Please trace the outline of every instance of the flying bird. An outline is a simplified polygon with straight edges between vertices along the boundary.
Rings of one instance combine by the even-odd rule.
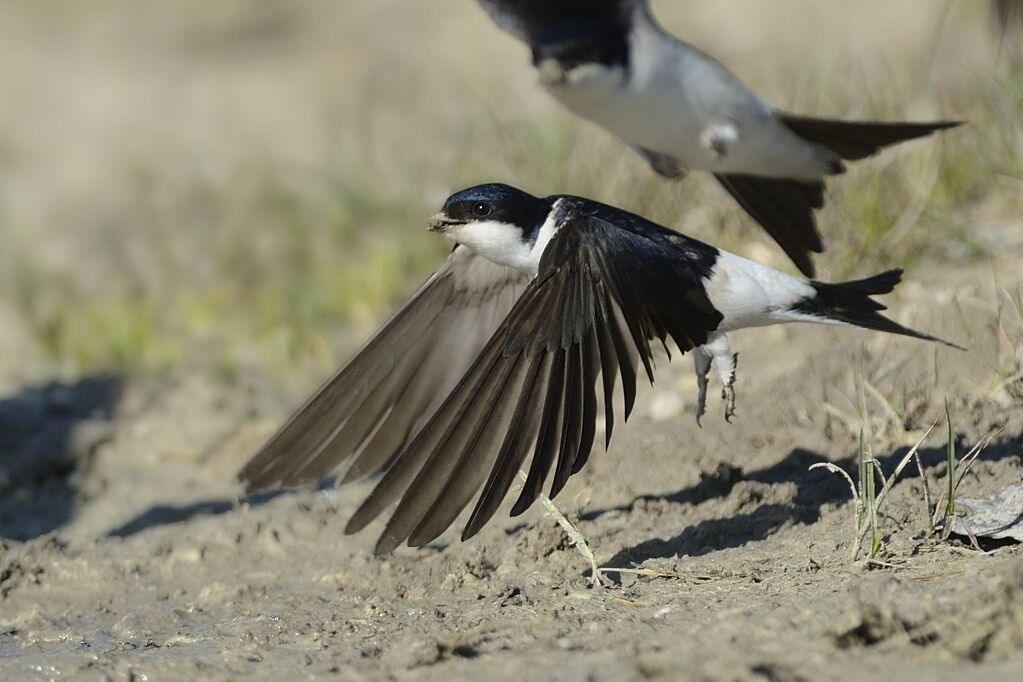
[[[390,321],[274,435],[239,473],[249,492],[280,484],[291,486],[315,481],[347,463],[342,483],[383,472],[376,487],[347,524],[346,533],[355,532],[396,504],[375,551],[385,554],[403,542],[422,547],[444,532],[476,495],[477,500],[461,538],[473,537],[495,513],[530,453],[527,479],[511,514],[520,514],[536,500],[548,479],[552,499],[588,459],[595,438],[598,412],[603,412],[606,447],[614,427],[617,401],[626,420],[634,407],[639,374],[653,382],[655,349],[693,351],[699,384],[697,416],[703,413],[709,372],[713,364],[722,382],[727,418],[733,416],[736,361],[725,333],[742,328],[788,322],[813,322],[868,328],[933,341],[941,340],[902,326],[880,314],[886,308],[871,297],[889,292],[901,281],[898,269],[852,283],[828,284],[790,276],[688,237],[626,211],[575,196],[536,197],[507,185],[489,183],[452,194],[429,228],[456,242],[452,253]]]
[[[815,273],[811,255],[824,249],[813,212],[824,205],[824,178],[845,171],[845,162],[867,158],[887,146],[960,124],[956,122],[902,123],[856,122],[802,117],[773,109],[715,59],[666,32],[652,16],[647,0],[477,0],[499,26],[530,45],[533,63],[546,90],[567,109],[611,132],[644,157],[656,174],[676,180],[691,170],[710,171],[726,191],[769,233],[803,274],[811,278]]]

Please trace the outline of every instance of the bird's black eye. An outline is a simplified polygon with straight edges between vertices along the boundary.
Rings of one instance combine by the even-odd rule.
[[[485,202],[478,202],[473,205],[472,209],[474,216],[481,218],[488,216],[491,213],[492,209],[491,205]]]

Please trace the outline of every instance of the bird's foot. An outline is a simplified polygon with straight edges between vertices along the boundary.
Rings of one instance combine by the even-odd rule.
[[[701,419],[706,412],[706,406],[708,383],[708,377],[712,364],[712,357],[702,346],[694,349],[693,353],[695,369],[698,387],[698,396],[696,410],[696,419],[697,425],[702,427]]]
[[[736,413],[735,404],[735,386],[738,354],[731,351],[728,339],[725,333],[720,331],[709,334],[705,344],[693,349],[694,363],[696,371],[698,388],[697,419],[698,426],[705,410],[707,387],[707,376],[712,365],[716,368],[717,373],[722,385],[722,398],[725,403],[724,417],[730,423]]]
[[[672,156],[640,147],[635,147],[636,151],[645,158],[655,172],[663,177],[672,180],[680,180],[688,174],[688,169],[677,159]]]
[[[736,353],[731,356],[731,360],[730,364],[731,370],[728,377],[724,382],[722,393],[722,398],[725,403],[725,413],[724,411],[725,420],[730,423],[736,413],[735,402],[736,399],[734,386],[736,377],[736,371],[738,354]]]

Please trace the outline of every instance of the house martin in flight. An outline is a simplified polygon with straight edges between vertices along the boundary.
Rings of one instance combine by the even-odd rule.
[[[653,17],[646,0],[477,0],[499,26],[528,44],[543,88],[570,111],[605,128],[646,158],[653,170],[666,178],[682,178],[688,170],[708,170],[751,217],[763,226],[805,276],[815,275],[811,254],[824,251],[813,212],[824,204],[824,178],[845,171],[845,162],[869,157],[884,147],[958,125],[954,122],[902,123],[858,122],[812,118],[790,114],[772,108],[715,59],[666,32]]]
[[[735,360],[726,333],[747,327],[793,322],[812,322],[866,328],[933,341],[940,340],[902,326],[880,314],[886,308],[872,297],[890,292],[901,280],[897,269],[859,281],[831,284],[791,276],[701,242],[623,210],[575,196],[536,197],[504,184],[488,184],[456,192],[430,222],[430,229],[456,242],[452,253],[372,339],[275,434],[239,473],[249,490],[313,482],[345,464],[342,483],[380,472],[376,487],[347,524],[346,532],[357,532],[385,510],[395,507],[375,550],[384,554],[404,542],[416,547],[432,542],[477,498],[461,538],[473,537],[495,513],[530,454],[527,479],[511,513],[520,514],[535,501],[548,480],[552,499],[588,459],[595,438],[598,413],[603,413],[605,445],[610,442],[618,403],[626,420],[635,403],[638,375],[653,381],[655,350],[693,352],[699,383],[697,417],[703,413],[709,372],[713,365],[722,383],[726,418],[734,413]]]

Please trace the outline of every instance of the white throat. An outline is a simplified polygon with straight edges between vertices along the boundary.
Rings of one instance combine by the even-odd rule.
[[[534,277],[537,275],[541,258],[545,249],[560,227],[556,219],[558,213],[557,204],[539,230],[535,242],[531,243],[524,241],[521,229],[514,225],[496,221],[481,221],[449,227],[445,232],[445,236],[467,247],[477,254],[496,264],[510,267]]]

